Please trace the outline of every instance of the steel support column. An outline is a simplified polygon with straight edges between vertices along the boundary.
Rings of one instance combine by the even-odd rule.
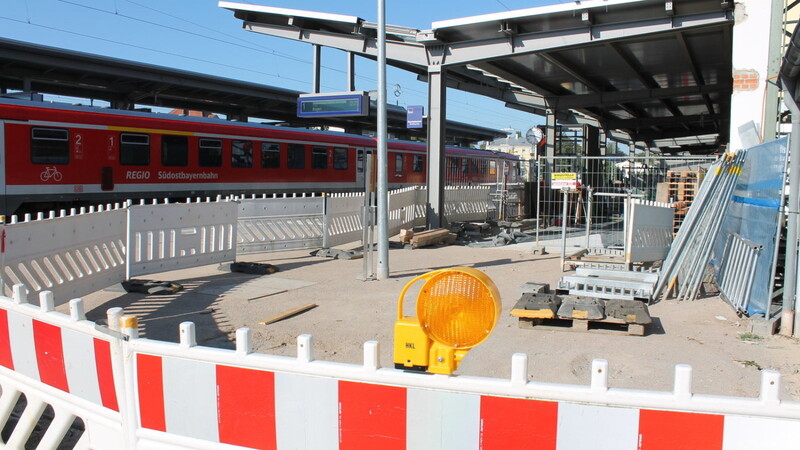
[[[546,139],[545,144],[545,156],[551,165],[550,167],[546,167],[543,173],[547,176],[554,171],[555,165],[554,159],[555,155],[556,133],[556,111],[551,109],[547,109],[545,119],[545,126],[546,124],[545,135]]]
[[[427,179],[427,225],[429,229],[438,228],[443,225],[444,203],[445,135],[446,113],[446,73],[444,68],[436,67],[436,70],[429,69],[428,76],[429,109],[428,124],[428,156]]]
[[[313,57],[312,66],[312,93],[318,93],[320,92],[321,56],[321,46],[313,43],[312,48],[312,53]]]
[[[377,202],[377,245],[378,249],[377,266],[377,280],[389,279],[388,242],[388,159],[387,146],[388,134],[387,130],[386,81],[386,35],[385,0],[378,0],[378,122],[377,126],[378,136],[378,156],[377,160],[378,172],[377,176],[378,186],[377,193],[378,197]]]
[[[355,91],[355,54],[352,52],[347,52],[347,88],[346,90],[350,92]]]

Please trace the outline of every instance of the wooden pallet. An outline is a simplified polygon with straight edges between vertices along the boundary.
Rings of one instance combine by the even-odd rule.
[[[630,324],[620,319],[610,318],[599,320],[565,319],[539,319],[519,317],[518,328],[534,328],[546,330],[579,331],[624,335],[645,336],[645,325],[639,324]]]

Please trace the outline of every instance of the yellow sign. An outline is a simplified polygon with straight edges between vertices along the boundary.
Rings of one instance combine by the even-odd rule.
[[[551,176],[551,180],[577,180],[577,173],[552,173]]]

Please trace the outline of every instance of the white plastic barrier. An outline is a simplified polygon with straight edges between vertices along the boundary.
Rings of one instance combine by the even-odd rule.
[[[494,207],[489,196],[491,189],[487,187],[464,187],[454,186],[445,188],[445,216],[448,221],[453,222],[460,222],[482,220],[486,220],[490,206]]]
[[[328,242],[329,246],[336,246],[360,240],[363,232],[362,215],[362,208],[364,205],[364,193],[356,194],[332,194],[327,200]]]
[[[398,234],[401,229],[409,229],[425,224],[425,214],[424,210],[426,190],[414,187],[389,192],[388,235],[391,236]]]
[[[130,279],[135,276],[234,260],[236,254],[237,202],[223,202],[147,205],[136,205],[128,208],[127,242],[126,267],[127,271],[126,278]]]
[[[674,210],[671,204],[659,202],[631,199],[629,219],[626,240],[626,263],[661,261],[667,256],[672,243],[673,233]]]
[[[52,212],[49,218],[32,221],[27,216],[25,222],[17,223],[14,217],[11,223],[1,226],[0,258],[3,266],[0,275],[3,287],[2,294],[11,296],[11,286],[20,283],[25,284],[31,295],[49,289],[61,300],[82,296],[102,289],[124,280],[126,211],[118,205],[113,210],[97,212],[92,208],[89,213],[76,214],[74,209],[69,217],[63,210],[58,218]]]
[[[307,197],[280,197],[239,200],[237,238],[237,254],[255,253],[307,248],[318,248],[322,246],[323,232],[323,207],[324,197]]]
[[[56,416],[41,448],[54,448],[73,417],[80,417],[87,428],[77,448],[120,449],[217,448],[221,443],[237,447],[291,449],[387,448],[496,449],[533,448],[639,450],[673,448],[725,450],[790,449],[800,440],[800,403],[780,401],[780,375],[772,370],[762,371],[761,394],[757,399],[692,394],[692,367],[676,365],[674,391],[660,392],[609,388],[609,363],[596,359],[587,370],[588,385],[569,385],[529,381],[528,358],[523,354],[513,354],[510,379],[416,374],[379,366],[379,343],[371,341],[364,345],[364,363],[357,365],[315,360],[312,339],[309,335],[298,336],[297,357],[253,354],[249,328],[237,330],[235,351],[196,346],[194,323],[180,325],[180,343],[170,343],[138,338],[132,322],[123,319],[122,335],[83,320],[82,303],[74,299],[70,317],[53,311],[52,295],[43,293],[40,309],[26,303],[21,285],[14,301],[0,296],[0,426],[5,426],[19,392],[24,393],[30,402],[6,445],[18,449],[40,417],[44,404],[52,405]],[[110,324],[119,318],[119,311],[109,311]]]

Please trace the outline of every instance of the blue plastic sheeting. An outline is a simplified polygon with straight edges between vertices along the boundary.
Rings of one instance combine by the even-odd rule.
[[[748,149],[745,161],[727,212],[715,241],[712,263],[719,283],[719,262],[716,258],[721,258],[730,234],[735,233],[748,240],[763,246],[758,258],[754,280],[750,292],[750,301],[746,311],[748,315],[759,314],[767,314],[770,303],[769,296],[771,290],[773,261],[779,226],[781,201],[784,191],[788,138],[782,138]]]

